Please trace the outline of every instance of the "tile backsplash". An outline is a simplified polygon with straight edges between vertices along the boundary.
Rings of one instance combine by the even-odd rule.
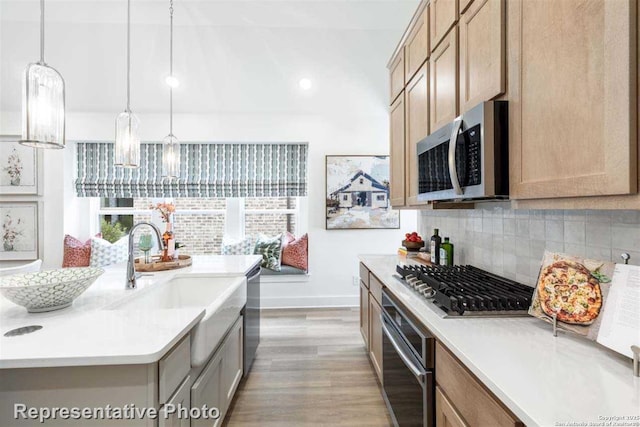
[[[449,237],[455,246],[455,264],[470,264],[533,286],[536,281],[544,250],[562,252],[578,256],[621,262],[620,254],[627,251],[631,256],[630,263],[640,265],[640,211],[574,210],[512,210],[509,203],[498,202],[477,204],[474,210],[462,210],[420,211],[418,219],[419,232],[427,241],[433,233],[433,228],[439,228],[441,238]]]

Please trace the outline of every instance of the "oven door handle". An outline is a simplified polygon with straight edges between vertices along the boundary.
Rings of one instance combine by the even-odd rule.
[[[391,343],[395,350],[402,360],[407,367],[421,384],[423,384],[427,372],[423,369],[415,365],[402,347],[404,347],[397,340],[394,335],[395,335],[389,328],[386,324],[387,322],[383,315],[381,315],[381,323],[383,331]]]
[[[449,141],[448,160],[449,170],[450,174],[450,178],[455,194],[461,196],[463,195],[463,191],[460,185],[457,171],[456,162],[456,154],[457,140],[462,124],[462,116],[460,116],[455,119],[453,123],[451,136]]]

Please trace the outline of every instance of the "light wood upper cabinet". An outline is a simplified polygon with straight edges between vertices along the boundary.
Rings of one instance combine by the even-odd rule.
[[[493,99],[505,92],[505,0],[476,0],[461,16],[459,21],[460,39],[460,72],[459,76],[460,94],[459,108],[461,114],[481,102]]]
[[[436,404],[435,408],[436,422],[436,427],[468,427],[468,426],[457,412],[452,404],[446,398],[439,387],[436,387]]]
[[[549,2],[510,0],[508,6],[509,83],[510,195],[512,199],[529,199],[626,194],[637,193],[637,113],[636,82],[637,78],[636,1],[568,0]]]
[[[390,204],[394,207],[401,207],[405,205],[405,109],[404,94],[401,94],[392,105],[390,111]]]
[[[409,34],[405,46],[405,69],[406,67],[405,81],[409,82],[429,56],[430,51],[429,46],[429,28],[428,7],[425,7],[419,16]]]
[[[430,27],[430,49],[433,53],[435,49],[458,20],[459,13],[458,4],[458,0],[431,0],[429,5]]]
[[[418,185],[418,171],[417,144],[429,134],[429,97],[428,64],[424,64],[406,87],[406,151],[405,155],[406,163],[405,167],[407,178],[406,184],[407,200],[408,205],[417,205]]]
[[[397,56],[394,58],[389,67],[390,75],[390,103],[393,104],[393,103],[403,90],[405,85],[405,60],[404,49],[401,49]]]
[[[458,114],[458,37],[457,28],[453,28],[449,34],[432,54],[430,60],[430,132],[434,132],[444,125],[454,120]]]

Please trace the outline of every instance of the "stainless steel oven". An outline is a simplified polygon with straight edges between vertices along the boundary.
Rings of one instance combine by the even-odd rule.
[[[405,427],[416,426],[433,427],[435,423],[435,400],[434,396],[435,390],[434,368],[435,362],[435,339],[426,329],[419,326],[408,317],[395,301],[383,290],[382,303],[383,353],[383,387],[385,400],[395,426]]]
[[[428,136],[417,144],[418,164],[418,201],[482,199],[501,199],[508,198],[508,113],[506,101],[489,101],[478,105]]]

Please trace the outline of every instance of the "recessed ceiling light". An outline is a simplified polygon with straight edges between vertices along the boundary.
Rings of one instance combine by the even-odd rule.
[[[174,88],[178,87],[180,83],[177,77],[173,76],[174,75],[170,75],[166,77],[165,81],[167,85],[173,88]]]
[[[301,89],[306,91],[307,90],[311,89],[312,85],[312,81],[308,78],[302,78],[299,82],[299,86]]]

